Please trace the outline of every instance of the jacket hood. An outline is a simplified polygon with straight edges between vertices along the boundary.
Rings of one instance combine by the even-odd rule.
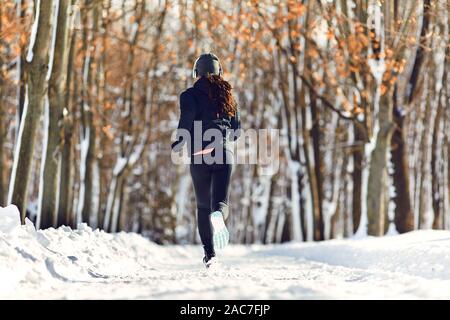
[[[202,92],[206,94],[209,94],[209,87],[210,85],[208,81],[205,77],[201,77],[194,83],[193,87],[200,90]]]

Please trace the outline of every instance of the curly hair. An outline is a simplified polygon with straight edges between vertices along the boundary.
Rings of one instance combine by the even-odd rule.
[[[237,106],[235,101],[232,95],[232,87],[228,82],[218,75],[209,74],[205,77],[209,84],[209,98],[217,102],[219,109],[219,113],[233,118],[236,114]]]

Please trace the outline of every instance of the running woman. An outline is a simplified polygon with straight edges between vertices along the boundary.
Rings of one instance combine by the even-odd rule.
[[[179,153],[186,142],[191,161],[190,171],[195,191],[197,211],[198,228],[204,251],[204,263],[207,269],[216,262],[216,250],[225,247],[229,241],[229,234],[225,224],[228,214],[229,188],[234,160],[232,144],[239,136],[241,127],[238,107],[232,95],[232,87],[223,77],[222,66],[217,56],[211,53],[201,54],[195,62],[193,70],[194,85],[180,94],[180,116],[176,140],[172,144],[172,150]]]

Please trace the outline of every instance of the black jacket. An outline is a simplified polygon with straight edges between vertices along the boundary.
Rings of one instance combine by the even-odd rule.
[[[172,143],[172,149],[177,152],[180,151],[185,142],[188,142],[188,149],[191,155],[194,153],[203,149],[211,143],[211,140],[203,139],[204,132],[209,129],[218,129],[221,133],[221,143],[225,149],[231,150],[230,142],[236,140],[239,136],[241,127],[239,109],[234,117],[220,113],[217,103],[209,97],[209,84],[205,78],[200,78],[194,85],[181,93],[180,98],[180,109],[181,113],[178,126],[178,129],[184,129],[190,134],[191,139],[186,141],[183,137],[180,130],[177,131],[177,140]],[[201,136],[194,129],[194,120],[199,126],[201,123]],[[197,139],[197,143],[193,142]]]

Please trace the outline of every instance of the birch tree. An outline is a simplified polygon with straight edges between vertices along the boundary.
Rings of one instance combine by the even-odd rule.
[[[36,0],[35,18],[30,39],[29,50],[27,56],[27,70],[28,74],[27,87],[27,95],[23,115],[21,120],[20,127],[15,150],[13,168],[10,181],[10,185],[8,197],[8,202],[16,205],[21,213],[21,217],[22,223],[24,223],[26,214],[27,204],[27,194],[34,149],[35,149],[36,135],[38,126],[43,110],[45,97],[48,86],[47,75],[49,68],[49,56],[52,34],[52,28],[51,24],[54,8],[53,1],[46,1]]]
[[[57,203],[59,191],[60,172],[59,167],[61,159],[61,138],[63,135],[62,125],[63,111],[67,106],[66,96],[67,74],[70,41],[69,38],[71,18],[70,17],[72,0],[60,0],[58,7],[55,29],[55,34],[52,71],[49,81],[49,101],[47,118],[48,124],[45,136],[48,139],[44,143],[46,147],[43,157],[43,175],[41,178],[41,191],[38,216],[41,220],[39,225],[43,228],[48,228],[57,224]]]
[[[75,96],[77,92],[75,63],[76,51],[77,29],[73,28],[70,38],[69,50],[67,62],[67,73],[65,78],[64,91],[64,98],[61,99],[64,103],[61,107],[62,118],[59,119],[63,134],[60,143],[60,159],[59,180],[58,182],[59,192],[57,220],[57,225],[64,225],[75,226],[75,221],[73,212],[74,188],[75,181],[74,158],[74,106],[77,100]],[[70,12],[73,16],[76,12]],[[75,0],[71,0],[73,5]]]
[[[4,196],[5,192],[4,181],[4,171],[5,173],[4,165],[4,161],[5,157],[4,154],[5,132],[4,125],[1,125],[0,128],[0,206],[4,206]],[[6,77],[4,69],[4,59],[3,55],[4,47],[3,43],[0,43],[0,124],[5,124],[5,109],[3,101],[3,94],[5,83],[5,79]],[[1,2],[0,7],[0,35],[2,35],[3,27],[3,5]]]
[[[81,139],[80,162],[80,180],[79,195],[77,211],[77,219],[90,224],[90,218],[91,214],[97,214],[93,210],[92,204],[93,198],[93,176],[95,163],[96,159],[95,155],[96,137],[96,127],[94,122],[95,104],[96,99],[93,95],[94,89],[94,66],[96,56],[97,34],[99,19],[99,2],[91,0],[85,0],[81,11],[83,28],[82,39],[82,51],[84,56],[83,63],[81,93],[82,91],[81,112]]]

